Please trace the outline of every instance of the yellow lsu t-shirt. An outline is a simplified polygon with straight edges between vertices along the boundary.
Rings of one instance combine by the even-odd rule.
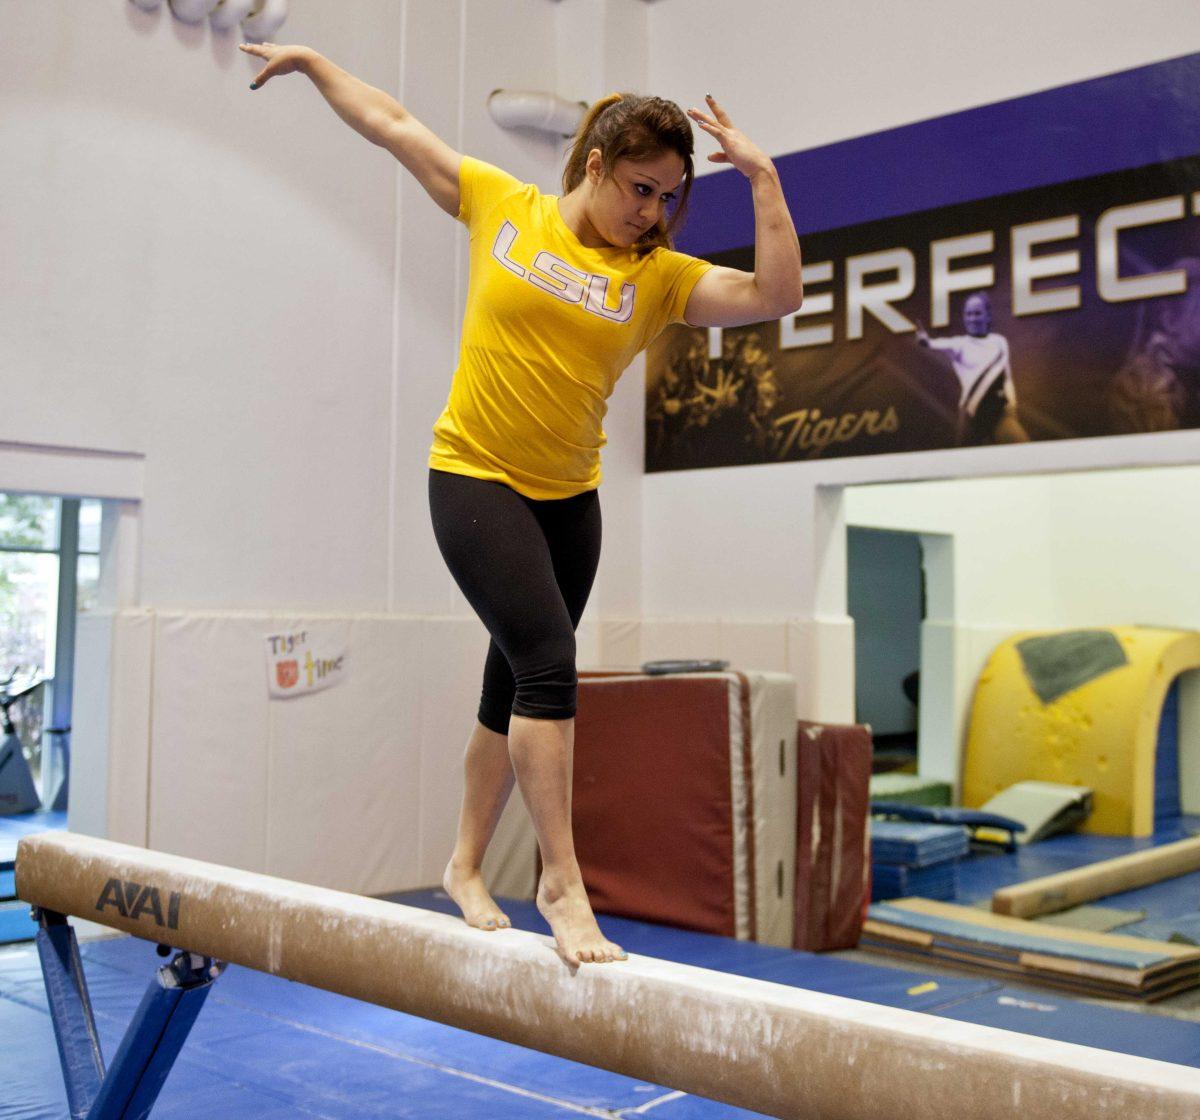
[[[536,500],[565,498],[599,486],[605,404],[624,368],[671,322],[681,322],[691,289],[712,264],[662,247],[641,256],[629,249],[585,247],[570,230],[559,213],[557,199],[480,160],[464,157],[460,174],[461,206],[458,216],[470,233],[470,274],[460,353],[446,408],[435,425],[429,467],[502,483]]]

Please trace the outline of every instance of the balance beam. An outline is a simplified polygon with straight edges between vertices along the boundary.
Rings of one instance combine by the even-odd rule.
[[[615,963],[567,968],[545,937],[514,930],[483,932],[449,916],[69,833],[45,833],[20,840],[15,868],[19,897],[44,911],[88,919],[134,935],[640,1079],[789,1120],[876,1120],[881,1115],[928,1120],[988,1120],[1020,1114],[1024,1120],[1190,1120],[1200,1115],[1200,1072],[1191,1068],[1004,1031],[637,956]]]

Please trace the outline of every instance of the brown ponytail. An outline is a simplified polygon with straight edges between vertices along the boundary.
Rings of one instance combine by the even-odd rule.
[[[694,176],[693,156],[694,146],[690,122],[678,105],[665,99],[626,93],[614,93],[593,103],[579,127],[567,158],[563,176],[563,192],[569,193],[585,180],[587,156],[594,149],[600,149],[605,175],[611,174],[618,160],[627,159],[635,161],[651,159],[667,151],[675,151],[684,162],[684,174],[674,211],[640,238],[634,248],[644,254],[656,247],[671,248],[673,231],[682,223]]]

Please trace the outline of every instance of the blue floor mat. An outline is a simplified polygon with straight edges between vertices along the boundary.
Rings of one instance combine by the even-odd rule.
[[[29,905],[15,901],[0,903],[0,945],[31,940],[35,936],[37,927],[30,917]]]
[[[21,837],[49,830],[62,830],[67,828],[67,812],[62,812],[39,810],[31,813],[0,815],[0,871],[12,869],[17,843]]]

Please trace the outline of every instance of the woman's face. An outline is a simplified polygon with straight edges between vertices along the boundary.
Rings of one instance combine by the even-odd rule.
[[[684,162],[676,152],[666,151],[646,160],[619,159],[610,174],[605,176],[600,150],[594,148],[589,154],[587,165],[588,181],[592,188],[587,213],[590,223],[609,244],[620,247],[632,246],[663,217],[668,206],[677,196],[684,175]]]

